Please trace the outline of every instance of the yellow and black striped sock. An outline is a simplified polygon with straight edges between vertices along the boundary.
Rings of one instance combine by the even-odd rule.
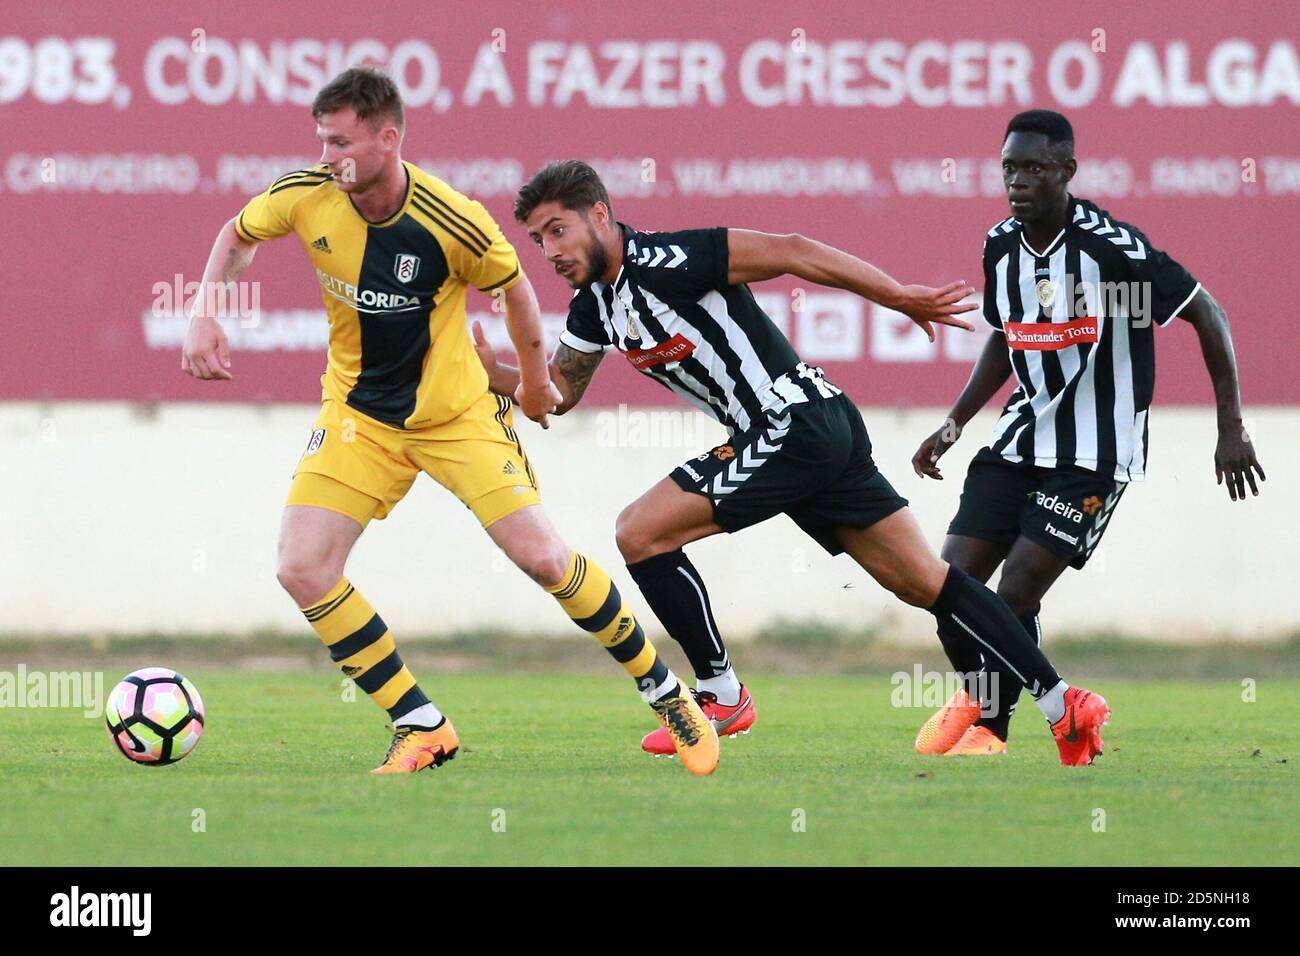
[[[353,588],[346,578],[342,578],[321,601],[302,611],[328,649],[332,660],[394,720],[429,701],[400,657],[387,627],[368,601]]]
[[[547,589],[576,623],[595,637],[636,681],[645,699],[649,702],[680,694],[680,686],[676,677],[661,659],[606,572],[584,556],[575,553],[561,582]]]

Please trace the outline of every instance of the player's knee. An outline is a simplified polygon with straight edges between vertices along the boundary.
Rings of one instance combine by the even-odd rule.
[[[1017,575],[1004,574],[997,588],[997,594],[1017,617],[1038,613],[1041,605],[1041,592],[1037,582]]]
[[[277,579],[286,592],[297,602],[299,607],[306,607],[318,600],[331,590],[341,575],[325,567],[321,563],[292,558],[282,558],[277,569]]]
[[[635,506],[631,505],[623,509],[616,520],[615,535],[616,544],[625,562],[632,564],[653,556],[653,536],[647,533],[643,523],[638,520]]]
[[[509,555],[518,568],[536,583],[544,587],[552,587],[562,581],[568,568],[571,556],[568,548],[558,542],[539,542],[524,544],[517,544],[509,550]]]
[[[561,583],[568,569],[570,557],[566,549],[554,549],[539,557],[529,573],[533,580],[544,587],[553,587]]]
[[[932,607],[938,599],[947,575],[947,564],[937,559],[933,559],[914,565],[906,570],[898,569],[892,571],[877,579],[900,600],[911,606],[924,609]]]
[[[912,580],[899,580],[890,589],[895,596],[908,605],[919,608],[928,608],[933,605],[937,595],[931,587],[927,587],[924,583]]]

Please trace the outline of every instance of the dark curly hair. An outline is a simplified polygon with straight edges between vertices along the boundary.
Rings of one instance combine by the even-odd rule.
[[[602,202],[612,212],[612,205],[606,188],[594,168],[578,160],[563,160],[550,163],[544,167],[519,189],[514,205],[514,216],[518,222],[525,223],[535,208],[545,202],[558,201],[564,208],[584,213],[598,202]]]

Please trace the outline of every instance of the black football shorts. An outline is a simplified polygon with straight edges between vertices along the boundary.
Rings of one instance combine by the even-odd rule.
[[[844,552],[834,533],[837,528],[866,528],[907,505],[876,467],[871,457],[871,444],[859,411],[847,396],[841,394],[793,405],[717,447],[682,464],[670,476],[683,490],[707,496],[713,504],[715,521],[728,532],[738,531],[783,512],[833,556]]]
[[[968,470],[957,512],[948,529],[948,533],[1011,545],[1021,534],[1081,570],[1092,555],[1127,484],[1104,474],[1077,467],[1048,468],[1008,461],[986,446],[977,453]]]

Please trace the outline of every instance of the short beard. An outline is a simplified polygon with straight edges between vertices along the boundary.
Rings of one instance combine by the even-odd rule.
[[[600,242],[593,227],[588,221],[587,226],[590,239],[590,243],[586,251],[586,263],[587,273],[582,284],[585,286],[597,281],[607,272],[609,264],[609,257]]]

